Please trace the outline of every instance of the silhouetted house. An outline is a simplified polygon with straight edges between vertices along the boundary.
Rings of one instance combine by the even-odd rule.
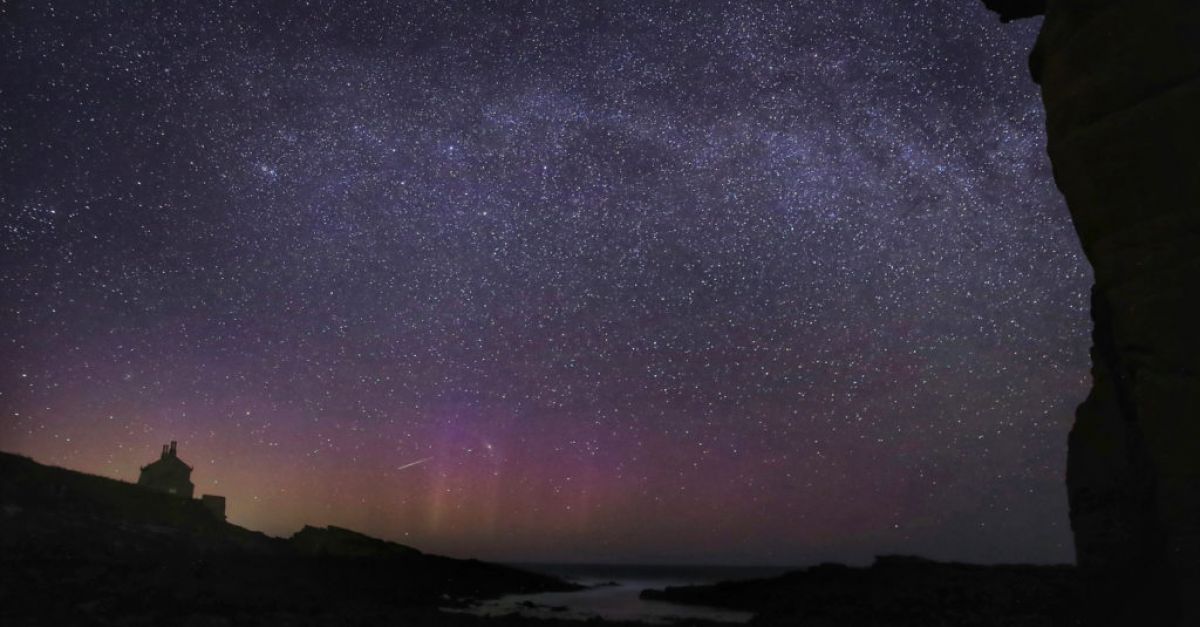
[[[194,485],[190,479],[192,469],[177,456],[177,441],[171,441],[170,445],[164,445],[159,459],[141,468],[138,485],[156,491],[191,499],[194,492]],[[223,496],[211,495],[203,495],[200,499],[201,505],[223,520],[225,516],[226,501]]]
[[[188,498],[193,498],[194,486],[190,479],[192,468],[182,461],[177,455],[176,441],[172,441],[169,446],[164,445],[159,459],[141,468],[138,485],[157,491],[176,495]]]

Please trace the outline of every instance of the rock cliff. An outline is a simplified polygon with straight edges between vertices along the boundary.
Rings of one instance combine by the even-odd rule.
[[[1047,116],[1048,149],[1057,183],[1064,195],[1097,281],[1093,290],[1093,389],[1078,411],[1070,437],[1067,482],[1078,563],[1088,585],[1090,624],[1200,625],[1200,322],[1195,317],[1200,308],[1200,89],[1200,3],[1189,0],[985,0],[1005,20],[1045,12],[1043,26],[1029,64],[1041,88]]]

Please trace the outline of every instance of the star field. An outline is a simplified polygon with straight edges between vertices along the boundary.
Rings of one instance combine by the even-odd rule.
[[[0,295],[0,448],[52,463],[129,480],[173,438],[200,491],[227,496],[231,522],[286,535],[306,523],[342,525],[449,555],[526,560],[799,563],[901,552],[986,562],[1072,560],[1063,482],[1066,431],[1088,384],[1086,293],[1090,278],[1046,160],[1040,102],[1024,67],[1037,24],[1000,25],[979,4],[944,0],[886,3],[591,2],[86,3],[20,2],[0,5]]]

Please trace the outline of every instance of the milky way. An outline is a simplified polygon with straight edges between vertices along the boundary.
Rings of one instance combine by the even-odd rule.
[[[232,523],[288,535],[305,523],[342,525],[440,552],[493,559],[800,563],[900,552],[969,560],[1072,560],[1063,486],[1065,432],[1087,385],[1087,271],[1044,155],[1043,118],[1025,62],[1038,23],[1000,24],[975,1],[857,2],[465,2],[461,3],[19,2],[0,5],[1,346],[0,447],[51,463],[129,480],[172,438],[194,470],[197,492],[224,494]]]

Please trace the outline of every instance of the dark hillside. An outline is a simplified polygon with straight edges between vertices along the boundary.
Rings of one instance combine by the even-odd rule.
[[[147,491],[132,484],[39,464],[23,457],[0,453],[0,622],[7,625],[116,624],[171,624],[202,616],[239,617],[254,624],[268,614],[283,622],[321,623],[323,616],[353,623],[353,617],[381,617],[454,603],[456,599],[496,596],[509,593],[575,589],[560,580],[497,565],[435,556],[343,529],[306,527],[290,539],[274,538],[227,523],[205,509],[199,501]]]

